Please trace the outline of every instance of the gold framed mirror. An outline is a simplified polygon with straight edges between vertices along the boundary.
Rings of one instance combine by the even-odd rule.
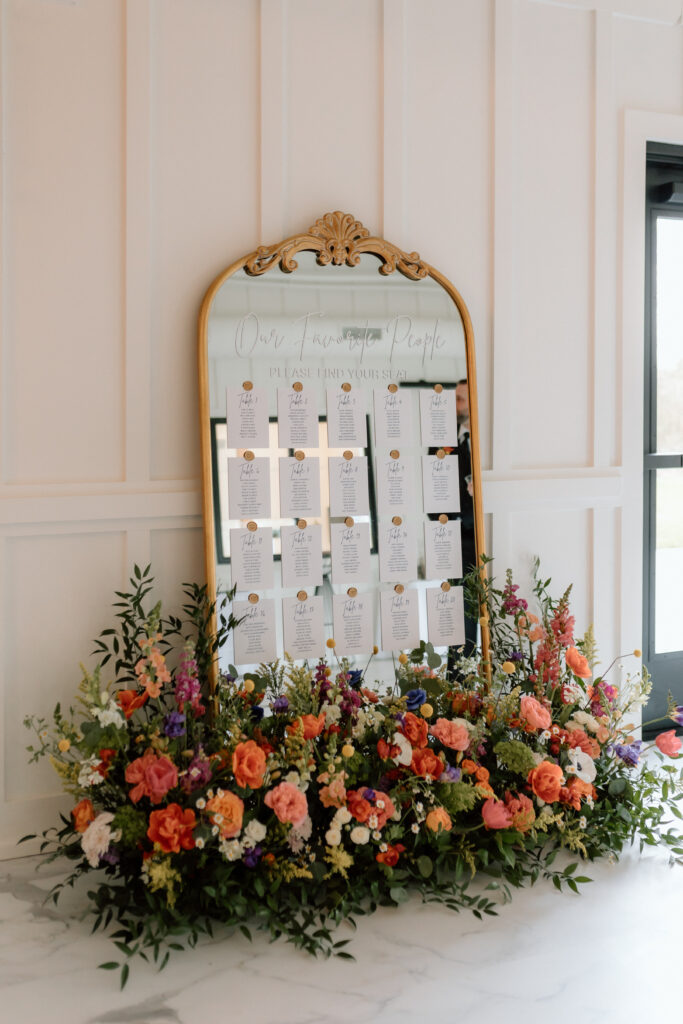
[[[288,653],[296,660],[331,652],[365,661],[375,646],[379,679],[392,678],[395,653],[428,640],[436,648],[470,651],[478,621],[464,614],[460,580],[469,567],[478,564],[484,548],[474,336],[468,310],[456,287],[433,266],[370,232],[349,213],[324,214],[308,231],[251,252],[223,270],[206,291],[199,317],[198,355],[205,564],[209,595],[237,586],[234,614],[245,619],[220,663],[251,667]],[[481,640],[485,658],[489,647],[485,621],[481,624]]]

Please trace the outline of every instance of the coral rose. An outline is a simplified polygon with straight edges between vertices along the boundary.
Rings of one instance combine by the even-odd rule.
[[[165,756],[158,756],[152,751],[147,751],[144,755],[128,765],[125,771],[125,781],[136,784],[129,794],[131,799],[135,804],[144,796],[149,797],[152,803],[160,803],[167,793],[176,786],[178,782],[177,769],[171,760]]]
[[[536,816],[532,802],[529,797],[524,794],[520,794],[513,798],[509,792],[505,793],[505,801],[507,809],[511,816],[513,828],[520,832],[526,832],[532,826]]]
[[[347,807],[349,811],[356,820],[361,823],[366,823],[373,809],[371,803],[362,795],[360,791],[349,790],[347,793]]]
[[[544,730],[549,729],[552,722],[551,713],[537,699],[531,696],[523,696],[520,701],[520,718],[525,721],[532,730]]]
[[[512,815],[504,803],[493,798],[488,798],[482,806],[482,816],[486,829],[502,829],[510,827],[512,823]]]
[[[280,821],[284,823],[292,823],[295,827],[302,824],[308,814],[308,808],[305,794],[292,784],[285,781],[267,792],[264,800],[265,804],[272,809]]]
[[[189,850],[195,847],[193,832],[196,823],[195,812],[191,809],[184,810],[176,803],[172,803],[161,810],[151,812],[147,836],[166,853],[178,853],[181,849]]]
[[[402,727],[402,731],[413,747],[422,748],[427,745],[428,735],[428,727],[427,723],[423,718],[419,718],[411,712],[406,712],[404,716]]]
[[[565,659],[568,666],[577,677],[585,679],[590,678],[592,672],[588,662],[584,655],[579,652],[577,648],[572,646],[567,648],[565,655]]]
[[[596,759],[600,754],[600,746],[596,740],[588,736],[584,730],[580,728],[574,728],[569,731],[566,741],[570,748],[577,748],[581,750],[591,758]]]
[[[140,691],[132,690],[119,690],[116,695],[116,699],[123,712],[126,719],[130,719],[135,710],[143,706],[148,699],[149,695],[145,690]]]
[[[442,807],[438,807],[432,809],[427,815],[425,821],[426,827],[435,832],[440,830],[451,831],[452,827],[452,823],[449,813]]]
[[[389,744],[385,739],[381,738],[377,741],[377,750],[379,755],[382,760],[394,759],[400,752],[400,748],[394,744]]]
[[[298,717],[292,724],[287,727],[287,731],[291,734],[295,734],[299,730],[303,729],[303,738],[309,740],[318,736],[323,730],[325,726],[325,713],[321,712],[318,716],[308,714]]]
[[[675,730],[672,729],[658,734],[655,740],[655,744],[661,752],[670,757],[677,757],[682,744],[680,739],[676,737]]]
[[[431,727],[430,731],[443,745],[451,749],[463,751],[466,750],[470,743],[470,736],[466,724],[462,720],[458,722],[453,721],[443,718],[439,718]]]
[[[572,777],[569,781],[566,787],[561,787],[559,800],[563,803],[568,804],[578,811],[581,809],[581,799],[591,798],[595,799],[596,795],[596,791],[593,785],[577,777]]]
[[[242,827],[244,808],[244,804],[240,797],[230,791],[219,791],[217,795],[208,800],[206,806],[212,817],[212,823],[218,826],[222,837],[230,839],[238,835]]]
[[[438,778],[443,772],[443,762],[430,748],[414,750],[411,762],[411,768],[415,774],[423,777],[430,776],[434,779]]]
[[[74,828],[77,832],[81,833],[85,832],[90,822],[94,820],[95,816],[93,805],[89,799],[82,799],[73,809],[71,812]]]
[[[377,853],[375,860],[381,863],[393,868],[397,863],[400,855],[406,849],[401,843],[393,845],[388,845],[387,850]]]
[[[548,803],[556,802],[559,798],[561,788],[564,778],[561,767],[555,763],[544,760],[528,773],[528,781],[534,793],[541,799]]]
[[[338,809],[345,805],[347,796],[345,785],[346,772],[340,772],[334,776],[332,780],[327,786],[323,786],[319,792],[319,800],[325,808],[333,807]]]
[[[233,754],[232,761],[232,767],[236,782],[239,787],[257,789],[261,787],[266,767],[266,757],[264,752],[252,739],[238,744]]]

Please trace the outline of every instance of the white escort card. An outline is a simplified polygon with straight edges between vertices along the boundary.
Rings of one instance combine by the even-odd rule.
[[[419,628],[418,591],[403,590],[402,594],[394,591],[384,591],[380,593],[380,600],[382,649],[388,651],[404,649],[413,649],[419,645]]]
[[[274,599],[262,599],[255,603],[248,601],[234,601],[232,607],[234,618],[243,620],[234,629],[234,656],[236,665],[256,664],[273,661],[277,657],[276,642],[275,603]]]
[[[228,458],[228,493],[229,515],[231,520],[266,518],[271,518],[270,478],[270,465],[268,457],[250,458]]]
[[[279,446],[283,448],[319,448],[317,397],[311,388],[296,389],[296,384],[293,388],[277,388],[278,432]]]
[[[280,457],[279,462],[280,502],[280,518],[299,517],[318,517],[321,513],[319,457],[298,458],[294,457]]]
[[[333,595],[333,625],[335,644],[335,651],[339,657],[370,654],[374,648],[373,605],[371,595]]]
[[[345,457],[331,457],[328,461],[329,467],[330,517],[369,515],[369,498],[367,464],[367,456]]]
[[[350,446],[363,448],[367,446],[366,399],[363,389],[346,384],[341,386],[326,388],[328,447],[332,448]]]
[[[334,523],[330,525],[331,545],[332,584],[354,584],[370,582],[370,523],[356,523],[352,526]]]
[[[281,531],[281,554],[282,584],[283,588],[302,587],[314,588],[323,584],[322,554],[322,534],[320,525],[312,524],[302,528],[298,526],[282,526]]]
[[[438,447],[443,445],[457,446],[458,440],[458,431],[455,396],[455,390],[420,389],[419,395],[422,445],[426,447]]]
[[[269,448],[269,419],[267,391],[262,388],[226,387],[227,427],[227,448]]]
[[[272,527],[258,529],[240,528],[230,529],[230,553],[232,573],[232,584],[239,591],[255,591],[271,589],[273,585]]]
[[[388,582],[409,581],[417,578],[417,548],[415,530],[413,524],[404,520],[400,523],[393,522],[380,524],[378,528],[379,548],[379,577],[381,582]]]
[[[397,390],[393,391],[387,387],[373,389],[375,424],[375,436],[377,449],[381,450],[404,446],[414,445],[416,440],[413,432],[412,397],[408,391]]]
[[[422,457],[424,509],[425,513],[459,513],[460,507],[458,455],[445,455],[441,458],[437,455]]]
[[[283,631],[284,649],[292,659],[318,659],[323,653],[325,648],[323,620],[323,597],[312,596],[302,600],[297,597],[283,598]]]
[[[428,639],[435,646],[461,646],[465,644],[464,597],[462,587],[451,587],[445,590],[440,587],[426,589],[427,608]]]
[[[449,520],[443,523],[439,521],[426,521],[424,525],[425,535],[425,578],[429,580],[437,579],[446,580],[462,577],[461,524],[459,520]]]
[[[399,455],[398,450],[394,450],[390,456],[377,456],[376,463],[377,497],[379,515],[405,514],[415,510],[415,486],[414,469],[415,461],[413,457],[403,457]]]

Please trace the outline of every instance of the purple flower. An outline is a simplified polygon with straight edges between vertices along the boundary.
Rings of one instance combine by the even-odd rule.
[[[683,705],[677,705],[671,713],[669,717],[675,722],[679,725],[683,725]]]
[[[447,764],[444,770],[438,780],[441,783],[457,782],[460,781],[462,774],[461,769],[455,767]]]
[[[365,799],[371,801],[375,799],[376,795],[375,789],[366,788],[363,795]]]
[[[181,778],[181,786],[186,793],[192,792],[205,786],[212,779],[212,772],[210,762],[200,747],[188,766],[187,770]]]
[[[523,653],[517,650],[513,650],[509,655],[509,660],[513,662],[519,662],[523,661],[524,657]]]
[[[163,730],[166,736],[172,739],[177,738],[185,734],[185,715],[178,712],[171,712],[165,716]]]
[[[408,691],[405,696],[406,696],[407,703],[406,704],[408,711],[414,712],[427,701],[427,696],[426,691],[422,688],[416,688]]]
[[[289,699],[285,696],[280,696],[274,700],[271,706],[274,713],[278,714],[287,712],[289,705]]]
[[[118,852],[114,847],[110,846],[106,852],[100,856],[100,864],[104,863],[113,866],[120,862],[120,856]]]
[[[630,766],[637,766],[640,756],[640,752],[642,745],[642,741],[638,740],[629,745],[616,744],[613,749],[615,754],[625,763]]]
[[[244,852],[243,860],[246,866],[250,868],[256,867],[262,854],[262,849],[259,845],[255,847],[248,849]]]
[[[359,689],[362,682],[363,676],[362,670],[354,669],[349,672],[347,677],[349,686],[355,690]]]
[[[258,705],[253,705],[250,709],[251,718],[254,722],[258,722],[262,720],[264,716],[264,708]]]
[[[523,599],[517,597],[515,592],[519,589],[519,585],[507,584],[502,593],[503,601],[503,610],[505,614],[513,615],[520,611],[526,611],[528,607],[528,603]]]

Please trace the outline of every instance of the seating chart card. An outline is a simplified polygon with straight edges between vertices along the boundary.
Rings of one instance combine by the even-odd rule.
[[[298,382],[292,387],[277,388],[278,431],[279,445],[283,448],[318,448],[319,444],[317,399],[315,393]]]
[[[272,527],[256,529],[256,523],[251,523],[250,527],[230,529],[230,552],[232,567],[232,582],[238,591],[260,591],[272,588],[273,580]]]
[[[370,523],[354,523],[353,525],[330,524],[332,579],[332,584],[353,584],[370,582]]]
[[[455,395],[455,389],[445,390],[438,385],[438,389],[420,389],[419,394],[422,444],[426,447],[436,447],[444,445],[457,446],[458,440],[458,431]]]
[[[234,601],[232,608],[235,618],[243,620],[233,629],[235,665],[256,664],[273,661],[277,656],[275,612],[275,601],[271,599],[263,599],[253,603],[249,601]]]
[[[412,399],[408,391],[401,391],[395,384],[388,387],[373,389],[375,424],[375,437],[377,449],[381,451],[409,446],[415,444],[412,420]]]
[[[284,649],[293,660],[306,659],[318,659],[323,653],[325,649],[323,618],[323,597],[303,597],[303,591],[301,596],[286,598],[282,600]]]
[[[405,514],[413,510],[415,505],[414,457],[402,457],[397,449],[393,449],[389,456],[378,456],[376,460],[377,502],[379,515]]]
[[[299,452],[293,457],[280,457],[279,462],[280,502],[280,518],[313,517],[321,516],[319,457],[303,457],[303,453]]]
[[[437,521],[426,521],[424,525],[425,535],[425,578],[429,580],[437,579],[446,580],[462,577],[461,524],[459,520],[446,520],[445,522]]]
[[[336,652],[339,657],[350,657],[356,655],[368,655],[372,653],[374,645],[373,614],[373,602],[370,594],[352,596],[345,594],[333,596],[333,626]]]
[[[330,516],[335,517],[358,516],[369,515],[369,500],[367,462],[367,456],[346,458],[350,452],[341,457],[333,457],[329,459]]]
[[[270,462],[268,457],[254,457],[252,452],[247,452],[244,458],[228,458],[228,494],[229,518],[235,520],[270,518],[271,512],[270,481]]]
[[[404,590],[400,593],[393,591],[384,591],[380,593],[380,606],[382,649],[389,651],[416,648],[419,644],[419,614],[418,605],[419,595],[417,590]]]
[[[378,528],[379,550],[379,577],[381,582],[411,581],[417,579],[417,548],[415,530],[413,524],[398,517],[394,517],[398,522],[381,523]]]
[[[314,588],[323,584],[321,525],[315,524],[303,526],[282,526],[281,531],[281,552],[282,584],[283,588],[302,587]]]
[[[425,513],[456,513],[460,511],[459,468],[457,455],[441,455],[422,456],[424,509]]]
[[[433,587],[426,590],[427,606],[428,639],[435,646],[462,646],[465,642],[464,597],[463,587],[451,587],[445,590],[440,587]]]
[[[366,402],[364,391],[358,387],[354,388],[348,383],[339,386],[326,388],[328,446],[332,448],[350,446],[363,448],[367,446]]]
[[[254,388],[247,381],[242,387],[226,387],[227,429],[227,448],[269,448],[269,419],[267,393],[264,388]]]

